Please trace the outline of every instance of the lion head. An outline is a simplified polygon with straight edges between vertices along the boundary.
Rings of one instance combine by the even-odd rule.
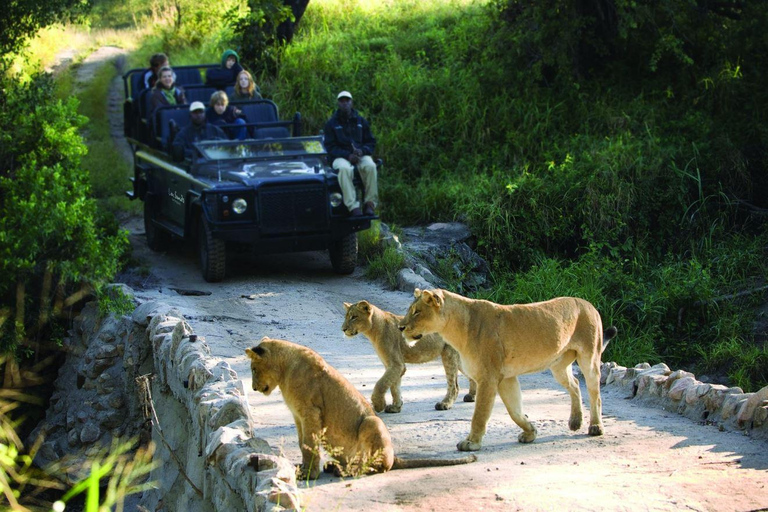
[[[372,309],[371,304],[364,300],[354,304],[344,303],[346,313],[344,321],[342,325],[342,330],[347,337],[352,337],[361,332],[366,332],[371,328],[372,322]]]
[[[278,364],[279,348],[273,344],[269,338],[264,337],[259,345],[246,349],[245,352],[251,361],[252,383],[252,389],[268,396],[279,385],[281,373]]]
[[[420,340],[423,335],[432,333],[437,331],[438,323],[444,302],[442,291],[438,289],[429,291],[416,288],[414,291],[414,300],[410,306],[407,313],[400,322],[399,327],[406,339],[410,341]]]

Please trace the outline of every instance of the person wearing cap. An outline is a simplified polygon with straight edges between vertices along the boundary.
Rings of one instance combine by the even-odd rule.
[[[352,95],[347,91],[341,91],[337,97],[338,108],[326,124],[324,130],[324,142],[325,148],[332,162],[332,166],[337,172],[344,203],[352,216],[373,215],[378,202],[377,171],[376,165],[372,158],[376,142],[367,120],[361,116],[352,107]],[[353,180],[355,166],[358,169],[365,189],[364,203],[362,207],[356,196]]]
[[[172,154],[174,160],[180,161],[185,158],[194,159],[194,143],[207,140],[228,140],[227,136],[223,130],[217,126],[207,123],[205,113],[205,105],[201,102],[197,101],[190,104],[190,124],[181,129],[176,135],[173,141]]]

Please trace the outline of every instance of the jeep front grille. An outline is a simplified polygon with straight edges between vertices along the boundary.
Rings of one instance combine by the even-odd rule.
[[[315,232],[327,229],[329,204],[323,184],[306,184],[287,186],[283,184],[273,187],[265,186],[259,189],[259,216],[261,220],[261,232],[265,235]]]

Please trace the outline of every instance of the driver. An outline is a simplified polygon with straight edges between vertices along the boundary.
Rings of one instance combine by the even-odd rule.
[[[172,155],[175,160],[180,161],[186,158],[193,159],[195,150],[193,144],[200,141],[211,140],[228,140],[227,136],[223,130],[217,126],[207,123],[205,113],[205,105],[201,102],[197,101],[190,104],[190,119],[191,123],[180,130],[174,138],[172,149]]]

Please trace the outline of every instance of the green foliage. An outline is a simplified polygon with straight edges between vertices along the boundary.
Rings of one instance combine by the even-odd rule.
[[[368,257],[365,272],[366,277],[370,279],[384,279],[393,289],[397,284],[397,278],[399,271],[405,267],[404,255],[391,246],[385,248],[380,254]]]
[[[29,83],[21,84],[1,73],[5,99],[0,108],[0,270],[0,296],[3,304],[15,305],[0,312],[0,328],[2,332],[2,352],[13,350],[18,343],[23,343],[30,327],[39,332],[47,321],[85,295],[80,291],[65,300],[67,294],[83,283],[94,283],[108,279],[115,274],[120,256],[127,244],[125,235],[106,228],[110,225],[98,210],[94,201],[88,198],[90,190],[87,179],[80,166],[86,149],[77,130],[86,119],[77,114],[77,101],[71,97],[66,100],[55,99],[50,80],[44,76],[35,76]]]
[[[226,12],[225,20],[233,35],[232,40],[239,53],[242,61],[253,71],[259,73],[266,70],[274,71],[276,66],[279,44],[277,32],[279,25],[285,21],[293,18],[292,10],[282,0],[248,0],[245,6],[235,5]]]
[[[124,315],[131,313],[137,307],[133,296],[126,294],[121,286],[105,286],[97,290],[96,296],[98,303],[100,313],[103,317],[109,314]]]
[[[15,53],[22,49],[28,38],[36,33],[40,28],[48,26],[58,22],[76,18],[85,12],[88,4],[86,0],[14,0],[10,5],[6,4],[0,19],[0,56],[4,56],[10,53]]]

